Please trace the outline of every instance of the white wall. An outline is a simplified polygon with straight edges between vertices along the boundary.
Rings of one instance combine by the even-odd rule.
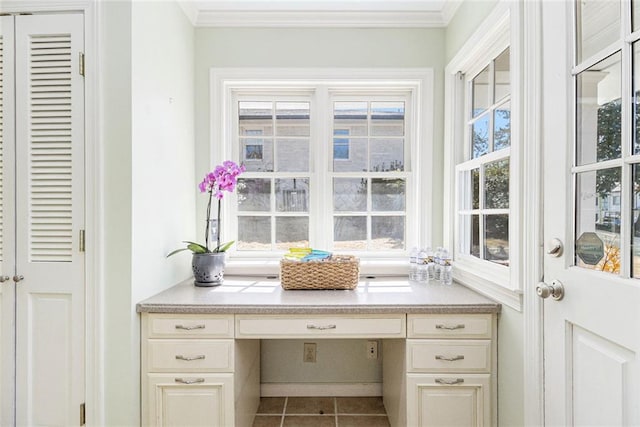
[[[197,176],[203,175],[210,167],[210,147],[209,72],[212,67],[331,68],[433,68],[435,72],[434,156],[432,176],[434,196],[432,201],[425,201],[431,207],[435,225],[442,223],[442,193],[443,119],[442,114],[443,96],[444,46],[444,29],[283,29],[249,28],[243,29],[219,28],[198,28],[196,32],[196,147],[196,164]],[[302,341],[280,345],[269,345],[268,341],[262,359],[262,382],[327,382],[324,371],[317,369],[317,365],[304,364],[301,357]],[[364,351],[354,351],[353,346],[359,347],[358,343],[323,342],[318,341],[318,354],[341,354],[341,363],[330,368],[344,372],[359,372],[359,382],[379,382],[381,378],[381,365],[367,360]],[[442,240],[441,230],[434,226],[432,246],[438,246]],[[204,220],[204,199],[199,201],[198,223]],[[364,366],[372,369],[360,369]]]
[[[524,346],[523,342],[524,326],[524,318],[523,313],[503,305],[498,324],[498,421],[500,426],[516,427],[524,425],[524,391],[523,387],[524,375]],[[467,41],[469,37],[497,4],[497,0],[465,0],[448,26],[446,32],[446,57],[447,63],[456,55],[458,51]]]
[[[183,257],[164,259],[167,253],[195,235],[195,194],[193,117],[194,95],[193,28],[175,2],[135,2],[116,1],[102,3],[101,38],[103,68],[101,75],[104,137],[105,221],[104,239],[105,251],[104,277],[105,323],[105,388],[104,405],[105,425],[126,426],[139,424],[139,388],[140,382],[139,323],[135,308],[137,302],[190,276],[190,259]]]

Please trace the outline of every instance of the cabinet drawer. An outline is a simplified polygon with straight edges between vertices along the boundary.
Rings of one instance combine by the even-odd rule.
[[[396,337],[401,338],[406,336],[404,315],[334,316],[248,316],[236,315],[236,338],[306,338],[310,337],[323,338],[377,338]]]
[[[474,314],[472,315],[409,315],[407,320],[408,324],[407,336],[410,338],[491,338],[492,332],[492,314]]]
[[[491,369],[491,341],[487,340],[407,340],[407,368],[409,372],[445,372],[452,373],[456,372],[489,373]]]
[[[234,340],[174,340],[170,339],[156,340],[147,340],[147,363],[146,368],[148,372],[228,372],[233,371],[234,349]]]
[[[233,316],[215,315],[186,315],[182,314],[178,315],[168,314],[150,314],[146,316],[147,330],[147,337],[152,338],[180,338],[184,337],[205,338],[233,338],[234,334],[234,325]]]

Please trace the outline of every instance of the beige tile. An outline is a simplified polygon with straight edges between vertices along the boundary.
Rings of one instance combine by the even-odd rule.
[[[335,416],[285,416],[283,427],[336,427],[335,420]]]
[[[345,415],[343,416],[338,416],[338,427],[389,427],[390,425],[386,416],[353,416]]]
[[[266,415],[258,415],[254,418],[253,427],[281,427],[282,416]]]
[[[261,397],[259,407],[257,413],[260,414],[283,414],[284,410],[285,397]]]
[[[376,414],[386,414],[382,399],[381,397],[338,397],[337,402],[338,414],[357,414],[361,415]]]
[[[289,397],[286,406],[286,415],[296,414],[319,415],[335,414],[335,409],[334,398],[330,397]]]

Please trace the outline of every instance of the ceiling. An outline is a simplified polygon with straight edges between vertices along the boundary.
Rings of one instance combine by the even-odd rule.
[[[193,24],[200,27],[342,27],[371,28],[412,27],[416,28],[443,27],[447,25],[455,13],[462,0],[343,0],[339,1],[329,0],[179,0],[180,5]]]

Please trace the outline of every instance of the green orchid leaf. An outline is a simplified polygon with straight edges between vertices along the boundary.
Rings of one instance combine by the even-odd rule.
[[[185,251],[190,249],[188,248],[182,248],[175,250],[171,252],[167,255],[166,256],[167,258],[180,252]]]
[[[186,247],[194,253],[206,253],[207,251],[205,247],[199,244],[191,242],[188,242],[190,243]]]
[[[235,242],[234,240],[227,242],[222,245],[218,248],[217,247],[217,252],[224,252],[230,248]]]

